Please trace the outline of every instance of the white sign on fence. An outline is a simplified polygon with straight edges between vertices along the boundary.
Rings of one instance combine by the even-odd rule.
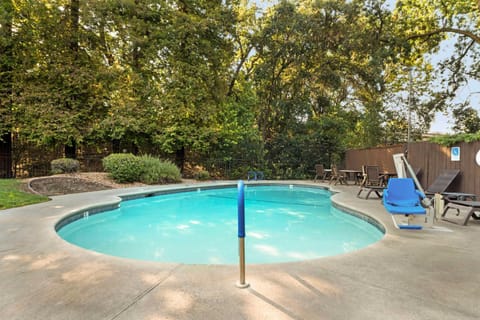
[[[451,161],[460,161],[460,147],[452,147],[451,150]]]

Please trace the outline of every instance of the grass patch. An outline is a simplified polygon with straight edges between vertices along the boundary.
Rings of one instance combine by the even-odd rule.
[[[47,197],[33,194],[25,192],[22,189],[20,180],[10,179],[0,179],[0,210],[10,208],[23,206],[36,203],[48,201],[50,199]]]

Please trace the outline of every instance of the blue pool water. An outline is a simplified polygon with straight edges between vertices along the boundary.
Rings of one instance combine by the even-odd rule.
[[[124,201],[118,209],[84,217],[62,227],[57,233],[68,242],[88,249],[107,254],[134,259],[199,264],[238,264],[237,207],[237,188],[208,189],[170,194]],[[292,186],[247,186],[245,190],[245,213],[246,227],[245,250],[247,263],[274,263],[309,259],[339,254],[362,248],[381,239],[384,234],[378,228],[367,222],[331,206],[330,192],[323,189]]]

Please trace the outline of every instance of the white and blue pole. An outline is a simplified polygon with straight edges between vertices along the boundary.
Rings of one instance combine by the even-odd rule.
[[[239,288],[246,288],[250,285],[245,281],[245,210],[244,187],[244,183],[241,179],[238,183],[238,228],[239,250],[240,279],[238,283],[235,285]]]

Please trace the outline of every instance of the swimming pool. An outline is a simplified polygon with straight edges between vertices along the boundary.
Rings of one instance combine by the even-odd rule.
[[[195,264],[238,264],[237,211],[237,187],[211,189],[198,189],[193,191],[173,193],[135,199],[122,202],[119,208],[93,215],[81,213],[70,223],[62,223],[57,233],[66,241],[84,248],[106,254],[134,259]],[[344,212],[331,205],[330,192],[324,189],[289,185],[249,186],[245,187],[246,253],[246,263],[271,263],[304,260],[339,254],[363,248],[381,239],[384,234],[378,227],[356,216]]]

